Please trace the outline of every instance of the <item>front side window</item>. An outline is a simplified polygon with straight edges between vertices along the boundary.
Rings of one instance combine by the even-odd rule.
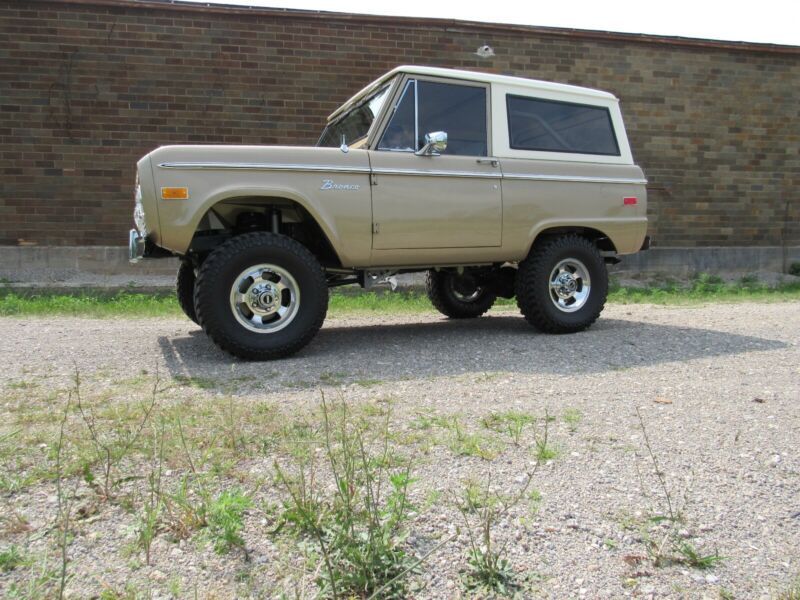
[[[392,117],[378,145],[378,150],[407,151],[417,151],[416,112],[416,80],[409,80],[406,85],[396,106]]]
[[[511,149],[619,156],[620,152],[616,139],[608,108],[519,96],[507,95],[507,103],[510,144]]]
[[[390,121],[378,145],[378,150],[401,151],[416,151],[423,147],[426,132],[445,131],[449,137],[445,155],[486,156],[488,151],[487,132],[486,88],[480,87],[414,80],[409,80],[395,108]]]
[[[379,113],[392,85],[392,80],[367,99],[348,111],[326,127],[316,146],[327,147],[339,147],[342,143],[342,136],[344,136],[345,142],[350,145],[354,144],[366,137],[372,124]]]

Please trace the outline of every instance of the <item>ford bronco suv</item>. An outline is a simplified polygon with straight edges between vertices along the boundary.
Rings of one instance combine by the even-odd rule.
[[[522,314],[536,329],[553,334],[583,331],[597,319],[605,303],[608,285],[607,264],[647,247],[646,184],[642,170],[634,164],[616,97],[603,91],[521,78],[438,68],[400,66],[364,88],[332,113],[316,147],[185,145],[159,147],[138,162],[134,229],[129,238],[131,260],[177,255],[181,260],[177,276],[177,296],[182,309],[223,349],[245,359],[271,359],[290,355],[307,345],[321,327],[327,311],[329,287],[354,284],[367,288],[403,273],[427,271],[427,293],[436,309],[451,318],[475,318],[488,311],[498,297],[516,298]]]

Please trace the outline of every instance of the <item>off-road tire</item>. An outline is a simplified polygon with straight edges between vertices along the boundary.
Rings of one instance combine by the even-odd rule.
[[[270,360],[288,356],[297,352],[309,343],[319,330],[325,318],[328,305],[328,291],[324,271],[314,255],[300,243],[286,236],[263,232],[256,232],[239,235],[223,243],[208,256],[199,269],[195,290],[195,305],[200,325],[216,345],[232,355],[249,360]],[[299,289],[299,299],[295,316],[284,329],[271,332],[255,332],[248,329],[238,321],[231,303],[231,292],[234,282],[244,270],[261,264],[272,264],[288,272],[295,280]]]
[[[518,307],[528,322],[539,330],[548,333],[571,333],[581,331],[587,328],[597,320],[604,306],[608,290],[608,275],[604,260],[592,241],[576,234],[568,234],[562,236],[548,238],[535,244],[527,258],[520,263],[516,280],[516,294]],[[591,283],[589,294],[583,306],[574,312],[564,312],[558,308],[551,297],[550,278],[552,272],[560,262],[568,259],[575,259],[581,262],[588,270]]]
[[[485,286],[479,288],[478,296],[471,300],[465,301],[458,297],[454,287],[454,283],[459,275],[452,271],[443,271],[429,270],[426,279],[426,291],[429,298],[435,308],[447,317],[455,319],[474,318],[481,316],[492,307],[496,299],[496,294],[489,288]]]
[[[194,294],[196,279],[194,267],[191,261],[187,260],[181,260],[178,269],[176,279],[176,293],[178,302],[180,307],[186,316],[197,325],[198,321],[194,304]]]

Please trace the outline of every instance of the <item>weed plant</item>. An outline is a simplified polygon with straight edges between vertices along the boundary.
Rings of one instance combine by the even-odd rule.
[[[7,548],[0,551],[0,572],[8,572],[13,570],[19,566],[25,564],[25,560],[24,556],[20,550],[16,545],[12,545]]]
[[[642,535],[648,555],[653,563],[657,567],[673,564],[681,564],[700,569],[708,569],[725,559],[716,551],[712,554],[704,554],[681,535],[680,528],[685,521],[685,513],[690,493],[690,485],[686,486],[683,493],[683,504],[679,507],[671,491],[650,441],[641,412],[636,406],[636,413],[643,435],[646,450],[661,492],[659,511],[648,519],[650,526],[665,526],[655,535],[651,535],[650,531],[643,531]]]
[[[492,475],[490,470],[483,487],[469,479],[460,497],[455,498],[455,505],[461,517],[468,539],[467,568],[462,573],[462,581],[469,594],[477,594],[484,590],[502,595],[512,595],[521,591],[521,584],[516,575],[508,558],[508,546],[510,538],[500,543],[496,538],[494,529],[497,524],[508,516],[509,512],[524,499],[530,496],[529,490],[537,470],[542,461],[538,452],[533,466],[526,474],[524,482],[515,493],[505,494],[494,491],[492,487]],[[545,418],[543,424],[543,431],[540,437],[546,444],[549,419]]]
[[[88,431],[88,437],[94,449],[94,456],[91,462],[101,464],[101,481],[97,482],[90,463],[83,463],[84,480],[97,492],[102,500],[112,500],[115,488],[126,478],[115,478],[115,469],[122,460],[126,458],[137,443],[143,430],[149,421],[155,406],[159,382],[159,377],[157,371],[152,390],[149,403],[142,406],[141,416],[138,421],[132,428],[120,427],[112,427],[102,429],[91,407],[83,403],[81,392],[81,376],[76,366],[74,374],[74,395],[78,411]]]
[[[213,543],[215,551],[219,554],[223,554],[234,548],[241,548],[246,551],[241,533],[244,528],[243,518],[245,513],[252,505],[251,498],[239,489],[225,490],[207,507],[207,521],[208,533]]]
[[[322,393],[321,407],[323,428],[319,445],[310,452],[295,452],[290,455],[291,467],[275,462],[276,479],[286,495],[282,517],[284,522],[297,528],[298,533],[312,537],[325,567],[316,581],[322,596],[334,598],[403,598],[408,592],[408,577],[419,564],[405,550],[406,526],[413,509],[407,494],[412,483],[410,460],[397,467],[390,454],[389,416],[377,431],[371,430],[368,421],[352,417],[345,401],[330,406]],[[322,483],[321,466],[316,463],[318,454],[322,454],[326,473],[332,480],[332,487]]]
[[[507,435],[515,446],[519,446],[524,429],[535,421],[534,417],[526,413],[510,411],[511,412],[493,413],[483,418],[482,421],[484,427],[493,431]]]

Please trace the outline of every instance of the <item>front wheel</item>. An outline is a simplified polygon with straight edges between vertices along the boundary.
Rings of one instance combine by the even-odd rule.
[[[198,321],[196,314],[194,303],[194,294],[196,278],[195,270],[191,261],[184,259],[179,263],[176,279],[176,294],[179,305],[186,316],[197,325]]]
[[[427,295],[436,309],[443,314],[451,318],[475,318],[480,316],[490,309],[496,300],[496,295],[492,289],[476,280],[475,276],[466,271],[460,274],[453,271],[442,271],[430,270],[427,275],[426,284]]]
[[[608,289],[608,273],[603,259],[596,247],[590,240],[575,234],[570,234],[545,240],[535,245],[528,257],[519,264],[516,282],[517,303],[526,320],[535,327],[547,333],[570,333],[584,330],[597,320],[604,306]]]
[[[298,242],[282,235],[258,232],[234,237],[215,249],[202,264],[196,281],[195,306],[200,324],[213,341],[224,350],[240,358],[255,360],[268,360],[292,355],[310,342],[322,325],[327,311],[328,293],[324,272],[314,255]]]

